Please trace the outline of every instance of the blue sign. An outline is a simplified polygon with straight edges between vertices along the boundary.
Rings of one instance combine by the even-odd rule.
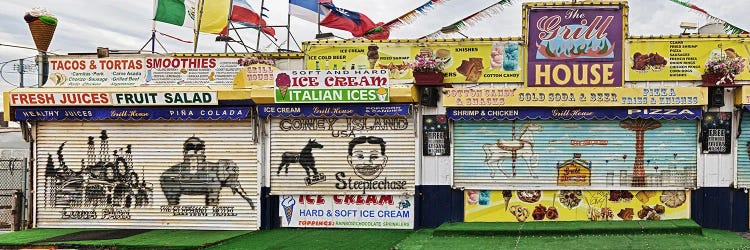
[[[410,104],[395,104],[373,105],[330,105],[326,104],[324,105],[258,105],[259,117],[297,117],[302,116],[325,117],[378,116],[407,116],[410,112]]]
[[[162,107],[140,108],[120,108],[98,107],[87,108],[83,107],[71,107],[61,108],[47,107],[49,108],[40,107],[38,108],[15,108],[15,120],[20,121],[34,120],[39,121],[66,121],[64,120],[79,121],[112,120],[235,120],[247,118],[250,111],[250,107],[186,107],[172,108]]]
[[[614,119],[621,120],[631,118],[658,119],[698,119],[702,118],[702,109],[699,107],[681,108],[676,108],[449,108],[447,114],[448,118],[454,120],[514,120],[537,119],[578,120],[607,119]]]

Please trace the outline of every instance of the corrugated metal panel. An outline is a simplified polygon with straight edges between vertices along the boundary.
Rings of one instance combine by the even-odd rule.
[[[351,117],[345,118],[305,117],[271,118],[270,168],[271,182],[271,194],[276,195],[316,194],[323,195],[346,194],[413,194],[415,185],[415,130],[413,117],[389,116],[391,117]],[[353,154],[348,154],[351,145]],[[304,169],[309,169],[309,175]]]
[[[736,151],[737,159],[737,187],[750,188],[750,112],[746,111],[743,111],[742,114],[740,126],[740,134],[737,140],[737,153]]]
[[[573,121],[545,120],[511,121],[455,121],[454,126],[454,186],[476,189],[606,189],[620,189],[647,188],[676,189],[696,186],[697,141],[697,122],[693,120],[642,120],[625,120],[633,123],[609,120]],[[638,133],[620,126],[650,128],[643,134],[641,150],[637,150]],[[633,178],[635,166],[643,166],[645,178]]]
[[[195,121],[191,122],[38,122],[36,143],[38,159],[36,163],[37,177],[37,222],[39,227],[134,228],[232,230],[254,230],[258,228],[259,199],[257,149],[253,139],[253,127],[251,121],[212,122]],[[245,193],[234,193],[234,189]],[[250,201],[243,199],[244,194]]]

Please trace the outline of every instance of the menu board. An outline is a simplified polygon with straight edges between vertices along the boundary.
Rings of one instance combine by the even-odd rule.
[[[691,39],[641,39],[628,41],[628,46],[626,57],[626,81],[693,81],[700,80],[705,70],[705,65],[709,60],[723,58],[742,61],[745,66],[741,73],[735,76],[735,80],[750,80],[750,74],[748,70],[746,58],[750,55],[750,46],[737,39],[733,40],[717,38],[713,40],[703,39],[699,40]]]

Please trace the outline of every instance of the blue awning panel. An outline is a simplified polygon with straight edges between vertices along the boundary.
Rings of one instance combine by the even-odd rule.
[[[448,118],[454,120],[519,120],[534,119],[581,120],[619,120],[631,118],[658,119],[698,119],[702,118],[702,109],[698,107],[678,107],[676,108],[448,108],[447,113]]]
[[[20,121],[28,121],[32,120],[41,121],[85,121],[108,120],[235,120],[248,118],[250,111],[250,107],[177,107],[173,108],[161,107],[115,108],[117,107],[66,107],[62,108],[48,107],[22,108],[15,108],[15,120]]]
[[[410,112],[410,104],[404,104],[362,105],[331,104],[323,104],[319,105],[258,105],[259,117],[297,117],[301,116],[324,117],[340,117],[363,116],[407,116]]]

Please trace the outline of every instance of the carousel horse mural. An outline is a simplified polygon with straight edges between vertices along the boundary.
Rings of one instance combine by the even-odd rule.
[[[515,121],[513,121],[513,126],[510,140],[499,139],[494,143],[486,143],[482,145],[485,155],[485,164],[491,170],[490,177],[495,178],[497,169],[508,178],[508,174],[503,169],[506,160],[510,160],[512,171],[512,176],[516,176],[516,167],[520,160],[523,160],[531,176],[536,177],[533,171],[538,162],[538,155],[534,150],[534,133],[542,131],[543,127],[539,124],[532,122],[527,122],[521,126],[518,132],[515,131]]]

